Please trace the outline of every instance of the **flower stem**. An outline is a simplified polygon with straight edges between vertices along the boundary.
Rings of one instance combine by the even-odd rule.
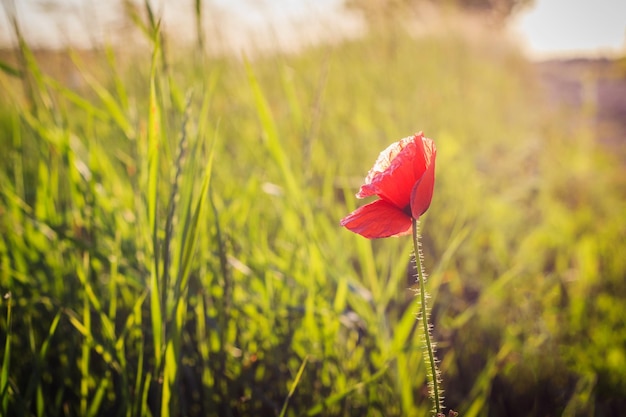
[[[422,266],[422,256],[419,244],[418,220],[413,218],[412,221],[413,226],[412,231],[416,266],[418,273],[420,296],[420,314],[422,322],[424,336],[426,344],[426,353],[430,368],[430,383],[431,389],[429,392],[434,403],[434,407],[437,415],[441,412],[441,403],[438,384],[438,373],[433,346],[431,338],[426,302],[425,275]]]

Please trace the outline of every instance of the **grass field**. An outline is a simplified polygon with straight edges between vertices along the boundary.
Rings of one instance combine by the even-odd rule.
[[[191,49],[161,49],[157,27],[148,25],[150,50],[61,53],[65,63],[57,71],[25,44],[1,65],[0,94],[0,307],[0,414],[6,416],[424,416],[430,413],[421,338],[417,326],[410,237],[369,241],[340,227],[339,220],[361,203],[353,197],[379,152],[392,142],[421,130],[438,144],[436,193],[421,226],[430,302],[447,406],[466,416],[617,416],[626,406],[626,179],[624,164],[597,146],[589,122],[595,112],[592,101],[577,114],[547,112],[530,64],[515,48],[493,35],[468,36],[462,30],[413,38],[400,28],[286,55],[278,53],[247,59],[237,56],[210,57]]]

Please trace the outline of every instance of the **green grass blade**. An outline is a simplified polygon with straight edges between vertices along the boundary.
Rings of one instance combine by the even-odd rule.
[[[47,85],[59,92],[69,100],[81,109],[103,121],[114,120],[108,110],[102,110],[95,106],[92,102],[63,85],[61,82],[51,77],[45,76],[44,79]],[[126,126],[127,130],[128,126]]]
[[[322,402],[309,409],[306,413],[307,416],[313,416],[318,415],[322,413],[329,407],[339,402],[355,391],[362,389],[368,385],[376,381],[382,377],[388,370],[388,366],[385,366],[372,375],[368,378],[363,381],[358,383],[346,390],[342,392],[333,395],[329,397]]]
[[[135,24],[146,37],[152,41],[154,40],[153,32],[149,26],[145,23],[141,17],[138,4],[137,6],[134,1],[129,0],[123,0],[123,4],[125,13],[128,18]]]
[[[0,70],[1,70],[7,74],[15,77],[20,78],[22,77],[22,73],[19,69],[15,68],[12,66],[1,60],[0,61]]]
[[[101,412],[100,408],[102,404],[103,399],[105,398],[106,391],[109,387],[110,381],[108,378],[104,379],[99,383],[90,405],[86,413],[86,417],[92,417],[99,416]]]
[[[287,411],[289,401],[295,392],[296,388],[300,381],[309,358],[310,357],[306,356],[301,365],[292,384],[288,394],[284,401],[283,406],[279,415],[279,417],[284,417]]]
[[[7,305],[6,339],[3,355],[2,368],[0,371],[0,402],[2,409],[2,415],[8,415],[9,393],[9,379],[11,359],[11,348],[12,320],[11,313],[12,311],[11,294],[7,293],[4,297],[6,301]]]
[[[199,197],[194,208],[191,219],[185,222],[179,263],[180,267],[177,289],[186,287],[192,262],[192,258],[197,246],[198,234],[200,233],[201,221],[205,215],[205,210],[206,202],[209,191],[213,169],[214,154],[216,139],[214,139],[210,147],[206,165],[204,168],[203,182],[199,191]]]
[[[167,290],[160,281],[160,268],[158,210],[159,158],[159,154],[161,139],[161,109],[156,90],[157,63],[159,54],[158,42],[155,41],[150,76],[149,106],[147,140],[148,151],[147,172],[147,204],[149,227],[152,236],[153,260],[151,264],[150,283],[151,292],[150,297],[150,305],[155,358],[157,370],[161,366],[164,349],[164,310],[165,306],[161,304],[161,293]],[[158,37],[158,29],[153,36]]]
[[[79,70],[83,78],[100,99],[108,114],[117,124],[124,133],[127,138],[134,139],[136,134],[132,125],[126,116],[125,112],[115,98],[106,87],[101,84],[95,77],[91,76],[85,68],[76,54],[72,54],[73,61]]]
[[[39,103],[42,102],[49,109],[51,105],[51,100],[46,90],[42,79],[43,75],[31,49],[24,38],[22,33],[14,10],[9,12],[7,5],[3,2],[6,11],[18,41],[20,57],[23,75],[22,80],[26,96],[30,99],[36,111]]]
[[[267,148],[279,168],[285,183],[287,194],[298,202],[302,201],[301,194],[296,177],[290,166],[288,158],[280,141],[278,131],[269,105],[258,82],[250,63],[246,59],[245,64],[249,82],[251,87],[256,108],[260,123],[263,130]]]
[[[81,371],[80,390],[80,411],[81,415],[86,415],[87,413],[89,395],[90,375],[89,369],[90,365],[90,356],[91,348],[89,343],[85,340],[81,346],[80,371]],[[91,330],[91,316],[89,306],[88,298],[85,294],[84,300],[83,315],[83,321],[81,324],[84,334],[86,337],[92,337]]]

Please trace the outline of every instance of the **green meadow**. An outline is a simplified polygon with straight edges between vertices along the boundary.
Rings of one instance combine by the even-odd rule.
[[[142,21],[147,47],[136,50],[62,51],[50,56],[33,51],[24,40],[1,60],[0,81],[0,416],[430,416],[422,349],[410,236],[369,241],[340,227],[339,220],[363,202],[353,197],[379,153],[391,143],[421,130],[437,143],[436,191],[430,209],[420,220],[432,324],[447,406],[466,416],[615,416],[626,407],[626,162],[597,144],[593,128],[594,102],[578,110],[555,111],[547,105],[531,62],[497,34],[448,30],[417,37],[401,26],[375,31],[358,39],[308,47],[294,53],[209,55],[196,48],[167,45],[156,21]]]

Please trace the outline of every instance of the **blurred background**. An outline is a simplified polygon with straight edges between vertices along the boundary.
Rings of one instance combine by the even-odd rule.
[[[431,409],[416,313],[418,308],[410,238],[368,240],[340,228],[338,220],[363,203],[353,197],[380,151],[396,140],[422,130],[437,144],[437,181],[432,206],[420,221],[430,306],[447,406],[466,416],[614,416],[626,409],[626,88],[626,1],[480,0],[160,1],[0,0],[0,318],[0,415],[49,416],[427,416]]]
[[[498,10],[499,19],[507,19],[507,30],[517,36],[526,53],[532,58],[615,55],[623,51],[626,37],[624,19],[626,8],[623,2],[608,0],[597,1],[583,0],[572,2],[561,0],[531,0],[527,1],[461,1],[468,10]],[[230,47],[236,50],[259,46],[253,39],[263,32],[267,48],[293,47],[297,44],[323,41],[362,34],[365,29],[364,17],[354,7],[364,9],[365,2],[344,2],[340,0],[305,1],[291,0],[261,1],[246,0],[226,1],[202,1],[202,23],[221,33],[221,39],[226,38]],[[119,0],[105,3],[86,0],[58,0],[54,1],[28,0],[13,2],[7,1],[19,16],[27,40],[33,47],[58,49],[68,46],[87,48],[99,46],[106,42],[113,43],[123,42],[133,36],[132,25],[124,11],[125,1]],[[154,3],[157,11],[165,18],[167,34],[177,41],[191,42],[195,37],[195,0],[172,1],[164,0]],[[16,43],[4,7],[2,11],[3,26],[0,30],[0,45],[6,48]]]

